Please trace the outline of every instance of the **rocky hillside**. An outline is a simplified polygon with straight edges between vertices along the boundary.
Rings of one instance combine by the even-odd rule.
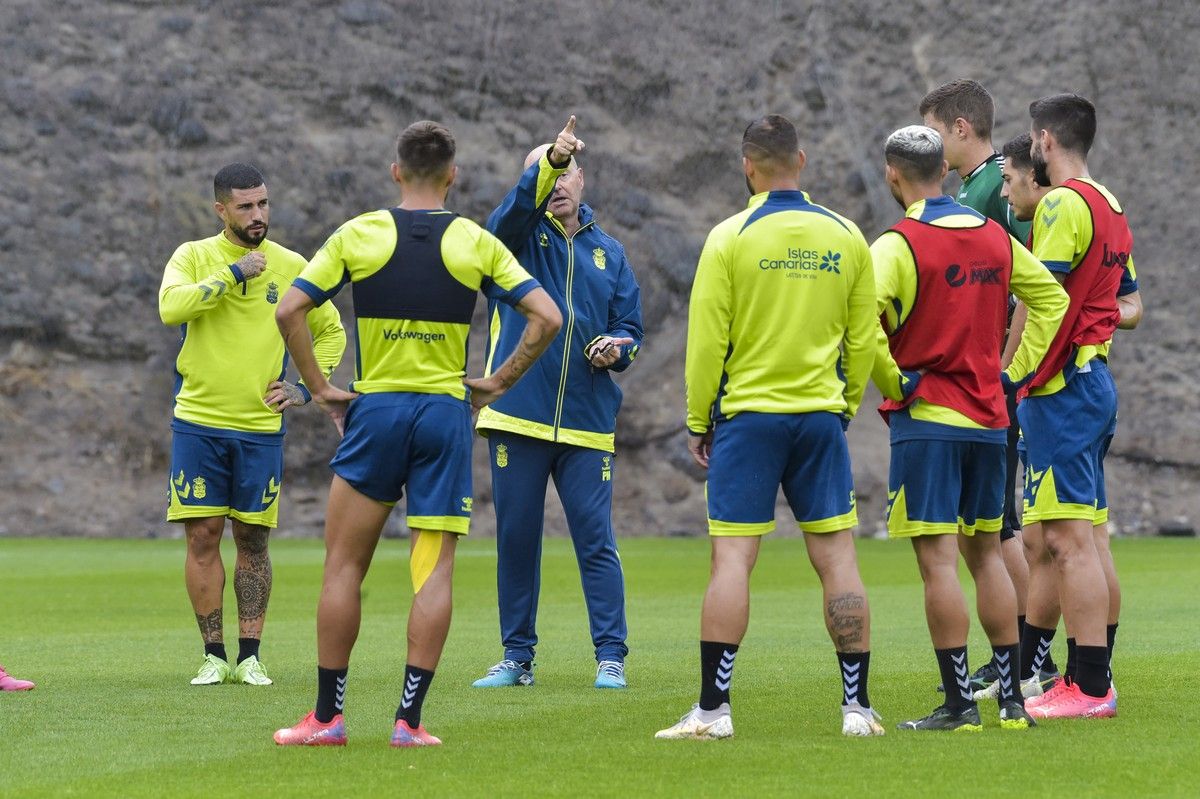
[[[785,113],[798,123],[810,161],[804,181],[816,200],[845,212],[872,238],[899,215],[882,182],[880,143],[892,129],[912,121],[922,93],[953,76],[985,81],[998,100],[997,139],[1025,130],[1027,102],[1045,93],[1074,89],[1097,101],[1101,122],[1092,171],[1124,201],[1133,225],[1147,320],[1115,345],[1114,366],[1122,391],[1121,428],[1108,469],[1114,522],[1125,531],[1146,531],[1198,512],[1200,405],[1196,390],[1198,231],[1195,148],[1185,144],[1198,119],[1200,67],[1188,44],[1200,28],[1200,6],[1194,3],[1072,2],[1030,12],[1028,4],[967,2],[955,13],[930,0],[899,5],[870,0],[813,3],[662,0],[652,5],[578,0],[517,5],[474,0],[195,2],[7,0],[0,8],[0,187],[0,535],[161,535],[176,532],[162,523],[175,332],[159,324],[155,298],[164,263],[179,242],[212,234],[211,174],[229,160],[251,160],[265,170],[273,198],[272,238],[309,255],[341,220],[394,201],[387,171],[396,132],[419,117],[445,121],[459,136],[462,177],[451,204],[481,220],[517,177],[522,155],[576,112],[587,149],[587,196],[605,227],[624,241],[642,281],[648,333],[644,355],[623,381],[627,399],[620,430],[617,514],[621,534],[702,532],[702,477],[688,465],[681,438],[686,295],[703,236],[713,224],[744,205],[736,147],[746,121],[769,110]],[[310,535],[320,528],[333,430],[311,407],[297,412],[289,434],[285,532]],[[886,473],[886,430],[869,410],[850,430],[866,532],[879,525]],[[476,531],[491,530],[485,463],[478,464]]]

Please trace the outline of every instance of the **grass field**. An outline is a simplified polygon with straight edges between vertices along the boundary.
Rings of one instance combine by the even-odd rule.
[[[406,544],[384,541],[365,587],[364,625],[351,667],[346,711],[351,744],[344,750],[279,749],[269,735],[310,710],[315,688],[314,610],[324,553],[319,541],[280,541],[273,546],[275,585],[262,655],[277,685],[196,688],[187,684],[199,662],[199,640],[182,585],[183,544],[178,541],[9,540],[0,540],[0,661],[39,686],[28,694],[0,694],[0,796],[362,796],[580,795],[809,796],[1007,795],[1067,796],[1196,795],[1199,727],[1193,695],[1200,654],[1196,617],[1199,543],[1193,541],[1141,540],[1114,543],[1126,594],[1116,662],[1121,714],[1115,721],[1049,722],[1025,734],[1000,731],[993,706],[984,707],[983,735],[901,734],[892,725],[937,704],[935,666],[921,610],[921,593],[911,551],[903,544],[861,541],[860,556],[875,618],[870,695],[890,730],[882,739],[848,740],[841,737],[837,665],[821,625],[819,589],[798,539],[768,540],[755,574],[751,628],[738,659],[733,692],[737,738],[720,742],[654,742],[652,732],[675,721],[696,699],[698,606],[707,577],[707,540],[631,539],[621,545],[628,586],[630,690],[601,692],[591,688],[594,666],[577,572],[568,542],[551,539],[545,549],[536,687],[487,691],[468,687],[498,656],[493,541],[469,539],[459,550],[454,625],[425,709],[426,723],[446,744],[435,750],[390,750],[387,743],[401,679],[409,587]],[[227,639],[236,643],[231,579],[227,588]],[[972,666],[984,655],[986,642],[975,624]]]

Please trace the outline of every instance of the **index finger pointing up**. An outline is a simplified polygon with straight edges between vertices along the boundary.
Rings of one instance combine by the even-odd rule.
[[[568,120],[566,125],[564,131],[569,134],[573,134],[576,124],[577,120],[575,115],[571,115]]]

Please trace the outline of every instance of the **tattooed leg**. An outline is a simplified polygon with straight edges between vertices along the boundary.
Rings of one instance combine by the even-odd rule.
[[[269,527],[246,524],[233,519],[233,535],[237,549],[237,555],[234,578],[239,620],[239,638],[261,639],[272,583],[272,567],[268,550]]]
[[[225,574],[220,554],[220,542],[224,527],[225,517],[208,517],[188,520],[184,523],[187,545],[185,568],[185,580],[190,600],[205,644],[221,643],[223,639],[222,618],[222,598],[225,580]]]
[[[870,613],[865,590],[858,569],[852,534],[849,530],[826,534],[804,534],[810,560],[822,583],[824,617],[828,633],[838,653],[856,653],[870,651]]]

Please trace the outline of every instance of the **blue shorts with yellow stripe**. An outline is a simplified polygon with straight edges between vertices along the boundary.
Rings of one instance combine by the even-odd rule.
[[[1118,401],[1115,383],[1106,364],[1097,358],[1079,369],[1061,390],[1052,394],[1028,397],[1017,406],[1026,453],[1026,471],[1023,524],[1057,519],[1089,519],[1098,525],[1108,519],[1103,462],[1115,431]]]
[[[227,516],[249,524],[273,528],[278,526],[278,509],[283,470],[283,434],[251,433],[213,428],[175,419],[171,422],[173,432],[167,521],[178,522],[189,519]]]
[[[445,395],[396,392],[363,394],[350,403],[345,422],[345,434],[330,465],[334,472],[362,494],[387,505],[401,500],[407,487],[407,521],[409,528],[463,534],[468,532],[472,506],[470,406],[466,401]]]
[[[922,535],[996,533],[1002,531],[1006,477],[1007,429],[994,430],[962,427],[912,418],[906,410],[889,414],[891,446],[887,524],[890,537],[913,537]]]
[[[706,490],[710,536],[759,536],[775,529],[775,501],[781,485],[798,526],[806,533],[828,533],[848,529],[858,524],[848,446],[839,416],[833,413],[779,414],[743,412],[715,426]]]

